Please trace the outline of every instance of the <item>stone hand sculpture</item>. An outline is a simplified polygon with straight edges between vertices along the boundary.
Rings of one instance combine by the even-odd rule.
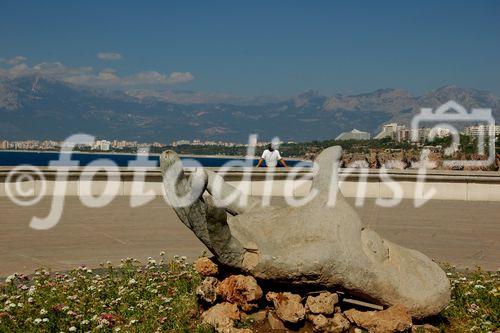
[[[363,226],[359,216],[347,202],[340,191],[336,191],[335,206],[329,205],[329,195],[333,174],[341,153],[341,147],[330,147],[322,152],[315,161],[319,169],[313,179],[312,187],[319,193],[305,205],[299,207],[277,206],[261,207],[255,198],[249,197],[247,205],[229,204],[221,207],[224,197],[230,194],[240,199],[245,195],[232,186],[224,182],[218,174],[196,169],[189,178],[184,175],[180,160],[173,150],[164,152],[160,158],[166,197],[183,223],[201,240],[220,262],[261,279],[287,283],[316,285],[329,288],[339,286],[366,300],[384,305],[402,304],[408,308],[413,317],[420,318],[439,313],[448,303],[450,298],[450,286],[447,276],[439,266],[420,252],[402,247],[382,238],[375,232]],[[209,194],[203,195],[205,188]]]

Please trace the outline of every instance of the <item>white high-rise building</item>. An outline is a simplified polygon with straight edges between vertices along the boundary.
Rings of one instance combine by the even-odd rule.
[[[404,128],[404,126],[400,126],[399,127],[397,123],[387,123],[389,124],[384,124],[381,132],[374,137],[374,139],[382,139],[388,137],[392,139],[396,139],[397,133],[399,128]]]
[[[471,136],[477,136],[484,135],[482,136],[491,135],[499,135],[500,133],[500,125],[495,125],[490,124],[486,125],[479,125],[466,127],[464,131],[465,134]]]
[[[111,146],[111,142],[106,140],[99,140],[95,141],[95,142],[93,150],[94,149],[98,149],[102,151],[109,151]]]

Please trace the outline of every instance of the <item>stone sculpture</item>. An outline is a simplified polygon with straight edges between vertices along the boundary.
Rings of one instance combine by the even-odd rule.
[[[166,197],[183,223],[190,228],[215,256],[219,262],[260,279],[295,284],[315,285],[328,288],[341,287],[366,300],[388,306],[399,304],[404,305],[413,317],[420,318],[439,313],[448,303],[450,298],[450,286],[446,274],[438,265],[420,252],[402,247],[382,238],[375,232],[363,226],[359,216],[347,202],[340,191],[336,191],[335,206],[329,205],[332,176],[341,154],[341,148],[336,146],[324,150],[315,160],[318,169],[311,186],[319,192],[308,204],[299,207],[281,206],[261,207],[257,198],[249,197],[246,205],[236,203],[221,204],[229,194],[241,199],[244,195],[213,172],[197,169],[188,177],[184,174],[180,160],[174,151],[165,151],[160,158]]]

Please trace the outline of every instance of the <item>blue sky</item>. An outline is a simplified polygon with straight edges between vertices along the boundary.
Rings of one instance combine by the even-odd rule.
[[[1,1],[0,5],[0,66],[5,73],[39,70],[60,75],[69,81],[113,87],[140,87],[221,92],[245,96],[266,95],[292,95],[307,89],[318,90],[323,93],[359,93],[387,87],[406,89],[417,94],[448,84],[490,90],[500,96],[500,1],[268,1],[165,1],[151,2],[109,1]]]

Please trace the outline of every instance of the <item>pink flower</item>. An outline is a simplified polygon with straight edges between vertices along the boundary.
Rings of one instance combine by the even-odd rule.
[[[102,323],[103,321],[108,327],[112,327],[115,325],[116,321],[115,316],[114,318],[113,314],[108,314],[104,313],[106,314],[101,314],[100,318]]]

